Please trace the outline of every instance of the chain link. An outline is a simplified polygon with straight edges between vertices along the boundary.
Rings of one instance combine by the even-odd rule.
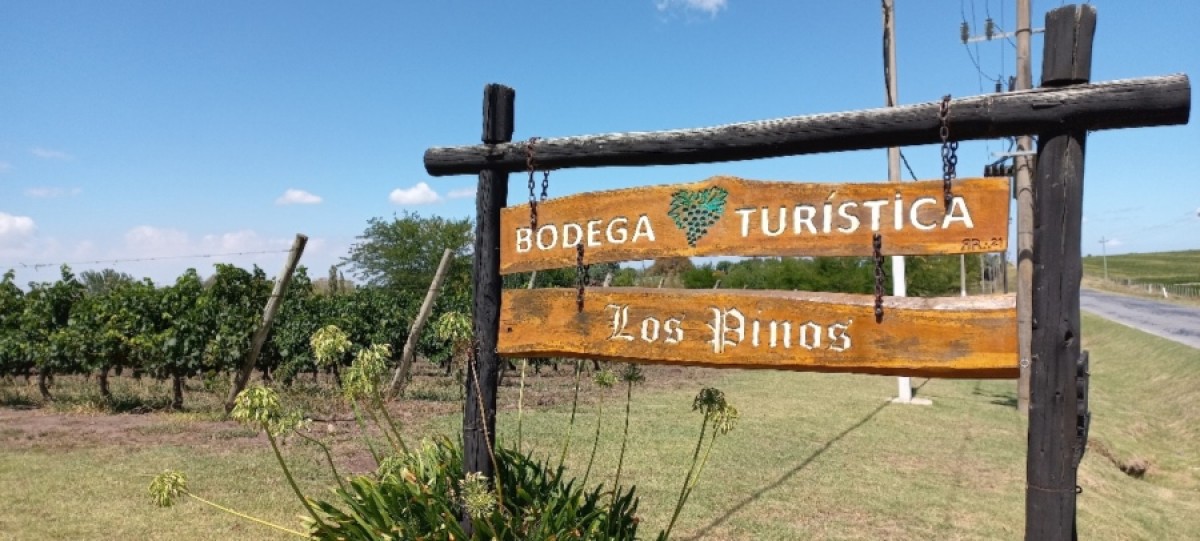
[[[542,180],[540,197],[540,201],[546,200],[548,196],[548,192],[550,171],[547,169],[543,171],[543,176]]]
[[[584,296],[588,275],[590,271],[590,265],[583,264],[584,258],[584,246],[582,242],[576,245],[577,256],[576,263],[576,269],[577,295],[576,300],[578,312],[582,312],[584,305]]]
[[[943,194],[945,207],[948,213],[953,199],[952,184],[956,177],[957,154],[958,141],[950,141],[949,115],[951,96],[948,94],[943,97],[939,112],[940,128],[939,133],[942,144],[943,178]]]
[[[535,195],[535,173],[537,164],[534,155],[534,147],[538,137],[532,137],[526,143],[526,161],[528,177],[528,182],[530,213],[530,225],[531,233],[536,232],[538,221],[538,214],[537,210],[538,200]],[[548,181],[548,171],[543,179],[542,199],[545,200]]]
[[[887,274],[884,268],[884,258],[881,253],[882,243],[882,236],[878,233],[873,234],[873,254],[875,266],[875,293],[874,312],[877,324],[882,322],[884,312],[883,307],[884,285]]]

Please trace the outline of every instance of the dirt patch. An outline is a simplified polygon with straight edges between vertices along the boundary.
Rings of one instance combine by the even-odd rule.
[[[1088,443],[1089,449],[1106,458],[1115,466],[1128,476],[1138,479],[1143,478],[1151,468],[1151,464],[1149,460],[1136,456],[1125,458],[1120,457],[1106,445],[1103,441],[1089,438]]]
[[[152,445],[170,445],[228,450],[266,447],[266,438],[259,431],[228,420],[219,420],[220,390],[206,394],[197,383],[189,392],[188,401],[195,409],[186,412],[110,413],[65,411],[47,405],[19,403],[0,408],[0,449],[36,449],[52,452],[108,446],[137,447]],[[329,409],[337,400],[307,401],[307,389],[284,391],[283,402],[300,404],[313,419],[309,434],[329,443],[336,461],[347,473],[371,471],[375,462],[365,447],[352,413],[348,408]],[[461,413],[462,406],[458,384],[434,367],[426,364],[417,370],[409,394],[428,398],[404,398],[389,404],[389,411],[408,433],[421,434],[434,419]],[[524,408],[531,410],[551,408],[571,403],[575,381],[573,362],[561,362],[557,368],[545,365],[539,373],[529,368],[525,377]],[[713,369],[669,366],[645,366],[641,390],[697,389],[704,384],[718,379],[722,376]],[[506,373],[498,397],[500,411],[516,411],[519,394],[520,370]],[[596,399],[592,363],[585,360],[580,377],[580,402],[589,403]],[[614,363],[601,363],[601,367],[617,371],[623,367]],[[302,444],[298,437],[288,445]],[[335,388],[323,392],[336,396]]]

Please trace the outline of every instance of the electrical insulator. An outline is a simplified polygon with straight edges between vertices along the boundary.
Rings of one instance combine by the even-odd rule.
[[[964,21],[961,23],[960,30],[960,35],[962,43],[965,44],[968,42],[969,36],[969,28],[968,23]]]
[[[985,35],[988,40],[992,39],[994,35],[995,26],[994,21],[990,18],[985,19]]]

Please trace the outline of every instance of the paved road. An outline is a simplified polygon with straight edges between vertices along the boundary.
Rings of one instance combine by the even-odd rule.
[[[1200,349],[1200,309],[1161,302],[1149,299],[1111,294],[1083,288],[1081,292],[1081,309],[1140,330]]]

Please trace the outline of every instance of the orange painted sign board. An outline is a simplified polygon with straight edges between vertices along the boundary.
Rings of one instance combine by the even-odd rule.
[[[945,206],[941,180],[903,183],[807,183],[746,180],[734,177],[714,177],[698,183],[653,186],[579,194],[543,201],[537,205],[537,224],[533,227],[528,204],[505,208],[501,217],[501,274],[574,266],[579,243],[584,246],[584,263],[631,261],[676,256],[873,256],[872,239],[877,232],[882,238],[882,255],[912,255],[999,252],[1007,249],[1010,194],[1007,178],[964,179],[954,182],[950,207]]]
[[[805,292],[728,290],[672,290],[633,288],[587,289],[582,312],[578,311],[575,289],[524,289],[503,291],[498,352],[508,357],[575,357],[637,362],[827,372],[845,372],[945,378],[1015,378],[1018,372],[1015,296],[931,298],[885,297],[883,319],[876,321],[872,296]]]

